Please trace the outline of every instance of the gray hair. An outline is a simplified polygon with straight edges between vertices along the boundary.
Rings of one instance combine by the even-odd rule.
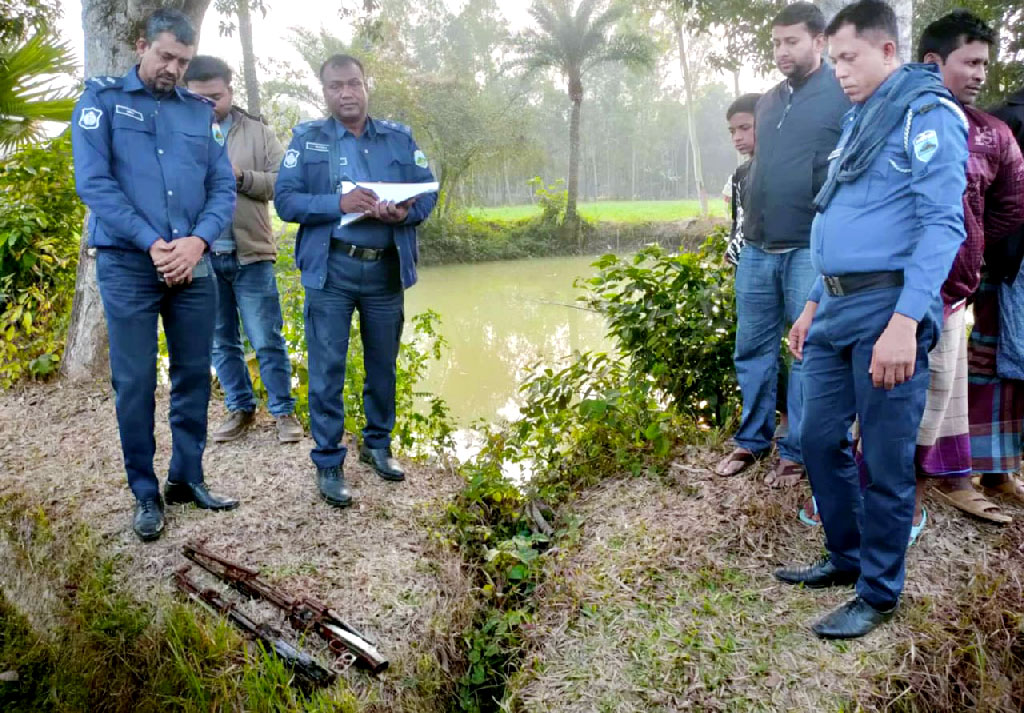
[[[162,8],[153,12],[145,21],[145,40],[151,44],[160,34],[169,33],[173,35],[177,41],[186,46],[193,46],[196,42],[196,32],[190,19],[179,10]]]

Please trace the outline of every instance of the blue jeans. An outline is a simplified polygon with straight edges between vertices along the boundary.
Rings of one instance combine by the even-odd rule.
[[[803,373],[804,407],[802,450],[833,564],[842,571],[860,571],[856,592],[877,609],[888,609],[897,603],[905,580],[905,552],[914,516],[916,479],[915,460],[917,433],[924,410],[929,380],[928,353],[937,341],[941,325],[941,304],[918,325],[915,373],[910,380],[889,390],[874,387],[869,372],[874,345],[891,318],[902,288],[887,288],[841,297],[823,296],[804,346]],[[868,482],[863,491],[848,432],[856,415],[859,421]]]
[[[771,446],[775,430],[776,396],[781,341],[785,333],[802,311],[816,275],[811,263],[809,249],[798,249],[779,254],[768,253],[748,243],[741,252],[735,283],[737,314],[737,329],[734,362],[743,400],[742,420],[733,441],[739,446],[757,454],[767,451]],[[787,407],[790,425],[788,435],[778,441],[779,456],[802,464],[800,430],[803,402],[800,361],[794,359],[789,372]]]
[[[327,279],[323,289],[306,288],[305,318],[308,359],[309,397],[311,432],[316,445],[310,456],[317,468],[338,467],[344,460],[347,450],[342,444],[345,418],[343,396],[347,352],[353,311],[358,310],[366,376],[363,397],[366,425],[362,433],[364,445],[373,449],[389,447],[396,417],[395,408],[397,359],[404,320],[404,293],[401,283],[397,256],[373,262],[359,260],[332,249],[329,254]]]
[[[108,326],[110,364],[123,457],[130,488],[137,498],[150,498],[159,495],[159,483],[155,475],[153,462],[155,450],[154,427],[155,391],[157,381],[158,317],[162,319],[169,352],[171,390],[169,420],[172,437],[172,453],[168,477],[169,482],[203,482],[202,458],[206,443],[208,407],[211,387],[210,358],[216,302],[216,292],[212,275],[194,278],[191,284],[169,287],[160,280],[149,255],[135,250],[99,249],[97,253],[97,279]]]
[[[283,322],[273,262],[262,261],[246,265],[239,265],[235,252],[212,255],[218,293],[217,316],[212,355],[213,364],[224,392],[228,411],[254,411],[257,405],[239,330],[239,318],[258,360],[261,378],[268,395],[268,411],[275,416],[293,413],[296,400],[291,395],[291,366],[282,332]]]

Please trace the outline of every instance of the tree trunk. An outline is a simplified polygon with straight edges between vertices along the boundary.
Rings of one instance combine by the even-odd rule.
[[[893,7],[897,17],[900,31],[900,54],[903,62],[910,62],[912,55],[912,48],[913,0],[889,0],[889,4]],[[825,16],[829,23],[842,7],[852,4],[856,0],[818,0],[817,4]]]
[[[236,10],[239,21],[239,34],[241,42],[243,59],[243,71],[247,103],[247,111],[251,114],[259,116],[262,112],[259,83],[256,73],[256,63],[253,46],[252,29],[249,0],[237,0]]]
[[[694,164],[694,177],[700,203],[701,215],[706,218],[709,213],[708,198],[703,179],[701,151],[697,139],[693,105],[695,100],[686,47],[686,40],[681,21],[676,18],[675,25],[678,43],[680,67],[684,82],[685,94],[685,104],[688,128],[688,132]]]
[[[149,13],[161,7],[176,7],[189,15],[198,31],[210,0],[180,0],[176,2],[160,2],[156,0],[83,0],[82,17],[85,40],[84,48],[85,76],[90,77],[100,75],[122,75],[136,63],[135,40],[142,35],[142,23]],[[87,248],[87,227],[81,239],[72,314],[61,367],[61,376],[72,381],[100,378],[108,374],[108,338],[97,284],[94,251]]]
[[[570,123],[568,180],[567,185],[567,202],[565,220],[565,225],[568,231],[568,238],[574,242],[579,235],[577,207],[579,175],[580,130],[581,108],[583,96],[582,82],[578,76],[569,79],[569,93],[571,102]]]

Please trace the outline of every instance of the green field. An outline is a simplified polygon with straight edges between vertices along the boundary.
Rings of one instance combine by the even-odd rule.
[[[698,200],[680,200],[678,201],[603,201],[579,204],[580,215],[589,220],[599,222],[616,222],[629,223],[652,222],[666,222],[699,216],[700,209]],[[499,221],[520,219],[539,215],[541,209],[535,205],[521,205],[479,208],[473,208],[468,211],[475,217]],[[727,216],[725,204],[719,196],[712,196],[709,200],[711,216],[722,218]]]

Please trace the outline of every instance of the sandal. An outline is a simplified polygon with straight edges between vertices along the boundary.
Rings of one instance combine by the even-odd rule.
[[[721,477],[731,477],[741,473],[760,460],[764,457],[765,453],[756,454],[746,449],[740,448],[736,448],[716,465],[714,472]],[[739,464],[738,468],[730,468],[734,464]]]
[[[815,528],[821,526],[820,517],[815,497],[811,497],[810,502],[813,508],[813,513],[809,516],[806,511],[806,502],[798,511],[798,518],[800,522],[809,527]]]
[[[1024,481],[1010,473],[1008,479],[1004,482],[997,486],[990,486],[982,485],[983,491],[991,496],[1000,496],[1005,498],[1014,500],[1017,504],[1024,504]]]
[[[921,520],[919,524],[913,525],[909,537],[907,547],[914,545],[927,523],[927,509],[922,505],[921,516]]]
[[[952,506],[970,515],[989,522],[1004,525],[1012,522],[1012,518],[1002,513],[998,505],[990,501],[981,493],[973,489],[967,490],[957,490],[948,492],[933,488],[932,492]]]
[[[764,481],[766,485],[772,488],[780,488],[791,487],[800,483],[803,479],[805,474],[805,470],[803,465],[795,462],[789,462],[784,465],[781,459],[766,477]]]

